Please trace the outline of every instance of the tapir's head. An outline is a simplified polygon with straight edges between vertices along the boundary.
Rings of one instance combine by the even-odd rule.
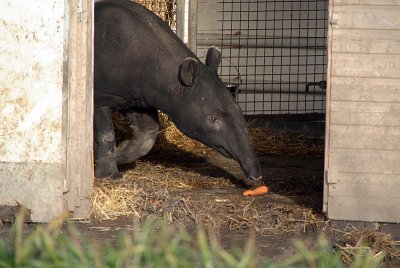
[[[194,58],[186,58],[181,64],[179,70],[179,77],[182,93],[179,99],[178,104],[172,113],[171,117],[175,124],[183,133],[203,143],[216,150],[225,156],[235,159],[241,166],[245,174],[248,178],[259,179],[262,175],[261,167],[251,142],[245,119],[238,105],[224,85],[217,73],[217,69],[221,59],[221,53],[217,48],[213,47],[208,50],[205,65]]]

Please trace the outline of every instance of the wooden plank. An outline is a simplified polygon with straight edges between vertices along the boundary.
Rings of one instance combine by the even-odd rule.
[[[330,94],[331,92],[331,99],[334,101],[343,101],[386,102],[396,102],[400,103],[400,78],[396,79],[365,78],[349,77],[333,77],[330,84],[331,86]]]
[[[400,111],[400,107],[399,102],[377,102],[369,101],[371,102],[365,101],[366,102],[360,101],[361,102],[353,101],[331,101],[331,107],[332,111],[339,111],[351,113],[392,113],[399,116]]]
[[[368,196],[370,198],[376,198],[395,199],[399,199],[399,194],[400,190],[399,181],[394,182],[389,184],[389,183],[378,184],[354,183],[344,183],[340,181],[338,183],[330,185],[329,196],[333,197],[334,196],[346,197],[357,198],[363,198]]]
[[[331,115],[330,125],[337,125],[370,126],[393,127],[400,127],[400,107],[399,103],[385,103],[363,102],[353,102],[335,101],[331,101],[331,108],[330,117]]]
[[[93,137],[92,130],[92,90],[92,60],[93,56],[92,41],[92,32],[93,5],[92,0],[87,0],[83,1],[83,12],[80,18],[77,13],[77,0],[69,1],[70,9],[69,30],[67,51],[68,59],[65,69],[67,78],[68,78],[65,90],[68,94],[64,109],[64,113],[67,115],[64,119],[64,127],[66,140],[65,145],[65,149],[67,157],[66,169],[67,173],[65,185],[65,193],[64,198],[66,208],[73,213],[73,217],[89,217],[92,203],[90,197],[92,192],[93,184],[92,141]]]
[[[329,128],[331,120],[331,110],[330,105],[332,97],[331,83],[332,79],[331,80],[332,64],[332,43],[333,31],[332,27],[328,27],[327,38],[327,60],[328,58],[327,67],[327,77],[326,100],[326,124],[325,139],[324,162],[324,176],[323,199],[323,206],[322,211],[327,214],[329,198],[328,193],[329,193],[328,178],[327,176],[328,174],[330,158],[330,130]],[[331,25],[331,21],[333,10],[333,1],[329,1],[328,12],[328,25]]]
[[[396,212],[400,211],[400,200],[392,198],[389,199],[380,197],[372,197],[368,196],[355,198],[342,196],[330,196],[328,206],[328,218],[338,220],[370,221],[383,222],[400,222],[400,214]]]
[[[338,172],[374,173],[389,174],[395,174],[400,175],[400,151],[396,150],[385,150],[363,149],[330,148],[330,156],[329,169]]]
[[[185,13],[185,1],[183,0],[177,0],[176,3],[176,33],[178,37],[182,40],[184,40],[185,18],[184,19]]]
[[[341,148],[377,150],[396,150],[400,151],[400,127],[367,126],[343,125],[333,125],[333,123],[330,127],[331,143],[331,148]]]
[[[366,113],[360,112],[351,113],[340,111],[331,111],[331,118],[330,125],[337,125],[370,126],[394,127],[400,126],[400,118],[398,115],[391,113],[372,113],[364,112]]]
[[[188,47],[195,53],[196,53],[197,47],[197,24],[198,18],[197,20],[198,10],[198,0],[192,0],[190,1],[189,2],[189,15],[188,30]]]
[[[361,54],[339,53],[335,53],[332,60],[332,76],[349,77],[365,77],[388,78],[399,78],[400,62],[400,54],[396,55],[374,54]]]
[[[334,4],[337,5],[364,5],[383,6],[400,6],[400,1],[396,0],[333,0]]]
[[[347,172],[335,172],[331,170],[329,176],[333,176],[336,177],[331,179],[337,183],[344,184],[356,184],[360,185],[364,184],[369,185],[377,185],[381,186],[388,185],[396,185],[396,187],[400,187],[399,178],[399,174],[393,174],[371,173]]]
[[[334,5],[333,14],[336,19],[333,25],[335,29],[370,29],[368,30],[376,29],[385,30],[383,29],[392,30],[400,30],[400,6],[364,6],[360,5],[346,6],[338,6]]]
[[[334,35],[332,39],[332,52],[355,53],[372,53],[395,54],[400,54],[400,31],[390,31],[390,35],[387,31],[378,30],[346,29],[334,29]]]

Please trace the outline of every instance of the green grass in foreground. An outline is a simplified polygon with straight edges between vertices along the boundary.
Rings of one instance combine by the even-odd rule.
[[[40,226],[34,231],[23,237],[23,218],[20,214],[14,223],[11,244],[0,239],[0,268],[25,267],[72,267],[76,268],[83,267],[176,267],[270,267],[276,268],[285,267],[314,267],[318,268],[329,267],[345,267],[341,260],[341,253],[335,253],[332,247],[326,239],[320,238],[315,248],[311,250],[300,242],[296,242],[297,254],[280,262],[262,261],[256,257],[254,250],[254,243],[250,240],[244,249],[235,251],[236,253],[228,252],[220,247],[213,236],[207,236],[205,232],[200,230],[195,238],[191,237],[184,231],[180,231],[170,225],[148,221],[132,234],[121,235],[118,245],[114,247],[110,245],[96,245],[85,241],[71,225],[65,235],[61,230],[61,220],[47,225]],[[353,263],[345,266],[354,268],[363,267],[379,267],[383,259],[383,254],[373,256],[367,248],[356,254]]]

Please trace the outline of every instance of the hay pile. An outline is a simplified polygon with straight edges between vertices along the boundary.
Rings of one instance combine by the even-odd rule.
[[[262,154],[282,156],[290,157],[305,158],[319,158],[323,157],[324,151],[324,145],[320,142],[310,141],[306,134],[300,134],[296,132],[292,132],[269,129],[253,128],[249,128],[253,143],[256,149],[257,153]]]
[[[183,170],[177,167],[167,167],[160,164],[154,165],[147,161],[139,161],[135,169],[124,172],[124,180],[114,181],[107,180],[95,181],[95,193],[93,199],[93,216],[97,219],[111,219],[123,215],[132,215],[139,219],[145,219],[150,216],[154,216],[166,218],[171,222],[177,222],[185,226],[194,223],[201,226],[210,226],[224,228],[229,230],[252,229],[259,233],[291,232],[313,230],[321,231],[325,229],[327,225],[323,217],[317,215],[310,208],[302,207],[279,196],[272,194],[264,198],[242,198],[240,189],[232,182],[224,178],[214,178]]]
[[[384,254],[387,260],[395,259],[400,260],[400,241],[395,241],[392,239],[390,234],[383,233],[372,229],[363,229],[361,230],[352,225],[348,225],[343,231],[339,230],[334,230],[340,234],[342,238],[335,245],[337,249],[343,252],[342,257],[344,263],[350,263],[356,256],[360,250],[366,249],[371,250],[374,255]]]
[[[140,4],[146,7],[146,8],[150,10],[158,16],[165,22],[174,30],[176,30],[176,0],[130,0],[132,1]]]
[[[181,151],[188,152],[198,156],[204,157],[204,156],[216,153],[214,150],[197,141],[190,138],[185,135],[180,131],[176,127],[168,118],[169,117],[161,112],[159,116],[160,124],[160,130],[158,138],[156,144],[156,149],[171,150],[178,153]]]

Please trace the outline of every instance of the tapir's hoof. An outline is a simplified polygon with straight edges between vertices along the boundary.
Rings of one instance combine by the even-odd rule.
[[[119,172],[116,162],[109,158],[106,157],[102,159],[97,159],[95,162],[95,170],[94,174],[97,179],[104,179],[108,178],[113,179],[121,179],[123,174]]]

